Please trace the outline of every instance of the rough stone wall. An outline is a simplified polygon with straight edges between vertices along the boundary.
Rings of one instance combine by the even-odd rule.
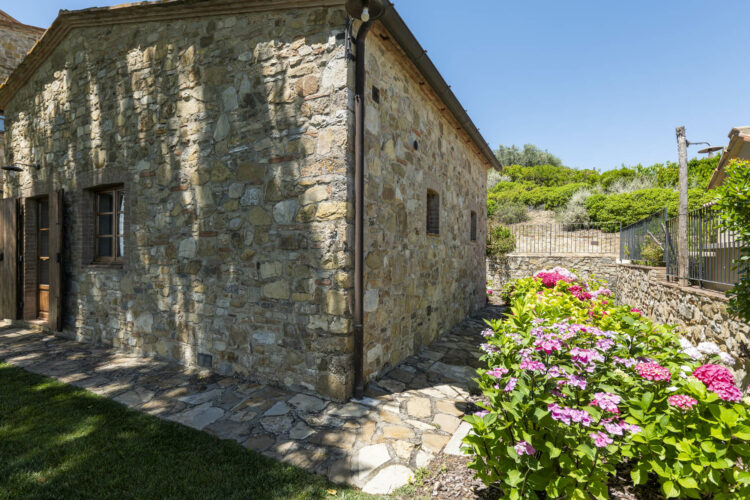
[[[750,326],[729,315],[727,311],[727,298],[723,293],[694,287],[681,287],[677,284],[664,282],[664,269],[629,265],[617,265],[618,279],[615,288],[618,301],[640,309],[653,320],[662,323],[677,325],[682,333],[695,344],[706,340],[716,342],[736,358],[741,360],[743,365],[735,367],[746,372],[750,345]]]
[[[0,85],[4,82],[11,73],[18,65],[28,52],[42,35],[43,30],[7,21],[0,16]]]
[[[584,277],[594,277],[607,281],[613,287],[617,280],[617,271],[616,258],[611,256],[543,256],[509,255],[502,257],[486,257],[487,276],[493,290],[500,291],[508,281],[528,277],[543,269],[550,269],[554,267],[562,267],[580,272]]]
[[[392,41],[382,39],[387,35],[376,30],[367,39],[366,135],[365,214],[365,377],[372,378],[380,369],[392,366],[457,323],[484,304],[484,261],[486,238],[486,173],[481,156],[472,149],[472,145],[440,108],[427,85],[422,83],[413,66],[395,49]],[[426,198],[428,189],[438,192],[440,203],[440,235],[426,235]],[[477,214],[478,229],[476,241],[470,241],[470,219],[472,210]],[[372,86],[379,90],[379,103],[373,100]]]
[[[6,108],[7,144],[18,161],[39,161],[44,168],[14,176],[8,184],[12,195],[28,197],[65,189],[65,333],[70,336],[195,364],[199,353],[212,355],[212,367],[223,374],[234,373],[309,390],[340,399],[348,396],[352,388],[351,281],[351,155],[347,148],[349,94],[344,44],[345,10],[296,8],[282,11],[80,29],[74,29]],[[123,184],[127,193],[125,261],[121,267],[91,265],[91,188],[107,184]]]
[[[0,86],[18,65],[40,37],[42,36],[43,30],[19,24],[0,14]],[[7,161],[5,155],[4,123],[0,120],[0,164],[5,165]]]

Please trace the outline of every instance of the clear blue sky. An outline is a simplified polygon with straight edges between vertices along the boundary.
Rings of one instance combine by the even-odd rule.
[[[750,74],[748,49],[750,42],[750,0],[631,0],[623,3],[597,0],[392,0],[491,146],[533,143],[561,157],[565,164],[576,167],[608,169],[622,164],[651,163],[676,159],[675,126],[686,125],[689,140],[725,145],[730,128],[750,124],[750,96],[747,91]],[[61,8],[75,9],[123,2],[102,0],[35,0],[3,3],[1,8],[24,23],[47,27]],[[698,147],[691,147],[690,156],[696,156]]]

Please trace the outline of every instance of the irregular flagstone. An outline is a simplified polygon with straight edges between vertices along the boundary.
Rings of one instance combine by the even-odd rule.
[[[262,418],[260,422],[263,428],[268,432],[277,435],[284,433],[290,430],[293,424],[293,417],[286,415],[282,416],[276,415]]]
[[[443,414],[437,414],[433,420],[433,424],[435,424],[441,430],[451,433],[455,432],[459,425],[461,423],[459,419],[454,416]]]
[[[467,436],[470,431],[471,431],[472,427],[468,422],[462,422],[459,426],[457,430],[453,435],[447,445],[445,446],[444,453],[451,455],[463,455],[460,449],[463,444],[462,442],[463,438]]]
[[[288,401],[289,404],[299,411],[306,412],[318,412],[324,409],[327,404],[327,402],[319,398],[303,394],[298,394]]]
[[[348,403],[330,412],[330,416],[331,415],[335,417],[346,418],[360,418],[365,416],[371,411],[368,407],[360,405],[353,403]]]
[[[112,399],[129,407],[138,407],[152,399],[154,397],[155,393],[142,388],[137,387],[132,390],[120,394]]]
[[[304,440],[315,432],[309,427],[302,422],[298,422],[289,432],[289,438],[297,440]]]
[[[377,444],[364,447],[357,452],[354,456],[351,463],[351,470],[356,476],[358,481],[363,479],[376,469],[390,460],[391,457],[386,444]]]
[[[370,494],[390,494],[408,482],[413,474],[411,469],[402,465],[391,465],[382,470],[364,486],[363,491]]]
[[[279,416],[287,414],[291,409],[283,402],[277,402],[268,410],[264,413],[264,417],[268,417]]]
[[[423,448],[434,453],[439,453],[443,448],[449,441],[450,437],[443,435],[429,432],[425,432],[422,436],[422,444]]]
[[[208,425],[219,419],[224,415],[224,411],[219,408],[212,407],[210,403],[205,403],[176,414],[169,416],[168,419],[196,429],[201,430]]]

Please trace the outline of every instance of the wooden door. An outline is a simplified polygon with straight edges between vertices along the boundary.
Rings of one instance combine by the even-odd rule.
[[[16,200],[12,198],[0,199],[0,319],[18,319],[18,262],[18,206]]]
[[[48,310],[48,325],[54,331],[62,331],[62,305],[63,247],[63,190],[50,194],[49,203],[49,252],[50,256],[49,265]]]
[[[37,318],[45,320],[49,318],[50,264],[50,234],[49,230],[50,214],[50,206],[48,198],[42,198],[37,201],[37,222],[36,229],[37,253],[36,257],[37,279]]]

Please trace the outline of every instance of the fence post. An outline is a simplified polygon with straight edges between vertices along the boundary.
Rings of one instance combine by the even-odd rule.
[[[702,288],[703,276],[703,215],[703,211],[701,208],[698,212],[699,216],[698,241],[699,247],[698,251],[699,273],[699,287]]]
[[[664,220],[665,242],[665,261],[666,273],[667,281],[669,281],[670,275],[670,260],[671,246],[669,229],[668,224],[669,220],[668,215],[668,210],[665,206],[664,213]]]
[[[549,242],[549,255],[552,255],[552,241],[553,227],[553,223],[550,223]]]

